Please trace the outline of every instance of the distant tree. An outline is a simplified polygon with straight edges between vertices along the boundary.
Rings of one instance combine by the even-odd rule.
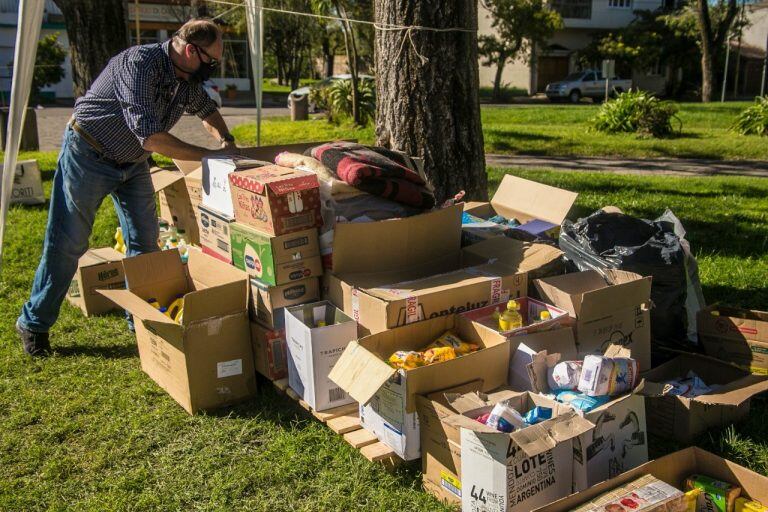
[[[485,7],[490,11],[491,25],[495,32],[495,35],[484,35],[479,37],[479,54],[484,57],[483,66],[496,66],[492,98],[494,102],[501,100],[501,84],[504,67],[508,63],[531,53],[536,45],[542,44],[553,35],[555,31],[563,27],[563,23],[559,14],[547,7],[544,0],[488,0]]]
[[[127,8],[125,0],[53,0],[63,14],[69,42],[69,47],[73,73],[74,93],[76,97],[84,94],[111,58],[129,45],[129,33],[127,25]]]
[[[63,67],[66,57],[66,51],[58,41],[59,33],[47,35],[38,42],[36,58],[32,84],[32,98],[38,97],[42,88],[59,83],[65,77],[65,71]]]
[[[299,87],[300,79],[308,64],[307,59],[314,35],[319,29],[317,23],[310,18],[266,11],[264,23],[265,31],[264,38],[265,50],[275,56],[278,75],[278,81],[281,85],[286,84],[295,89]],[[311,8],[309,0],[270,0],[266,5],[279,9],[302,12],[309,12]]]
[[[717,0],[710,5],[710,0],[692,0],[692,7],[695,13],[699,35],[699,44],[701,51],[701,65],[702,79],[701,98],[703,102],[711,102],[713,93],[715,77],[714,65],[717,53],[721,50],[739,10],[737,0]]]

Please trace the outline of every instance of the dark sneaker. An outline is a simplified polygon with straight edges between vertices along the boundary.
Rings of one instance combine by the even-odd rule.
[[[49,333],[39,333],[31,331],[23,327],[17,322],[16,325],[16,330],[23,345],[24,352],[30,356],[35,357],[44,357],[50,354]]]

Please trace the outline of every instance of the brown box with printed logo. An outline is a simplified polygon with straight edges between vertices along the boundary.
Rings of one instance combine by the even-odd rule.
[[[123,260],[125,255],[110,247],[90,249],[79,259],[77,272],[73,278],[67,293],[67,301],[80,308],[86,317],[105,313],[116,309],[115,304],[96,291],[100,289],[125,289],[125,276],[123,270]]]
[[[697,316],[697,327],[699,339],[705,353],[720,360],[731,362],[756,374],[763,375],[768,375],[768,312],[741,309],[725,306],[714,305],[701,310]]]

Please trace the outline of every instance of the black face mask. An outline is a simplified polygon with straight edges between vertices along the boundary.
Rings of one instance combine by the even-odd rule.
[[[211,63],[201,62],[200,61],[200,65],[196,71],[192,74],[192,78],[200,82],[204,82],[208,80],[216,69],[216,66]]]

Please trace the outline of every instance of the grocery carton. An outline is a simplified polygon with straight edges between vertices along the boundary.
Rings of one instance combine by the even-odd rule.
[[[573,330],[569,327],[560,327],[551,330],[536,332],[520,336],[515,340],[519,343],[511,358],[508,379],[510,388],[517,391],[524,391],[533,390],[528,368],[537,356],[544,357],[549,353],[559,354],[559,359],[564,361],[577,359],[577,351]]]
[[[281,167],[276,164],[234,173],[229,176],[236,221],[271,235],[280,235],[317,227],[323,225],[320,210],[319,181],[313,172]]]
[[[22,160],[17,162],[14,174],[12,189],[10,199],[10,204],[14,204],[35,205],[44,204],[46,199],[42,184],[41,176],[38,164],[36,160]]]
[[[320,300],[321,296],[319,278],[313,277],[277,286],[267,286],[255,279],[251,279],[251,303],[250,312],[252,320],[257,321],[273,330],[280,330],[284,328],[284,308],[292,306]]]
[[[507,220],[515,219],[520,223],[520,227],[501,232],[491,229],[477,230],[469,223],[464,229],[464,245],[470,245],[486,239],[504,235],[525,240],[531,240],[539,238],[556,238],[559,228],[579,194],[507,174],[502,180],[490,203],[466,203],[464,212],[484,220],[499,214]]]
[[[128,290],[99,290],[103,295],[133,314],[142,369],[189,413],[216,408],[247,399],[256,392],[256,384],[247,308],[248,286],[246,274],[219,260],[204,254],[198,249],[190,248],[187,265],[182,264],[179,251],[161,251],[124,259],[123,263]],[[183,318],[179,324],[151,305],[147,299],[155,299],[159,304],[168,305],[179,296],[183,297]]]
[[[202,158],[202,185],[203,189],[202,204],[220,212],[229,217],[234,217],[234,211],[230,187],[229,174],[270,164],[270,162],[251,159],[243,156],[224,157],[219,156]]]
[[[251,322],[251,339],[254,355],[255,370],[270,380],[274,381],[286,378],[288,376],[287,363],[287,350],[284,329],[274,330],[267,328],[256,322]]]
[[[265,284],[274,286],[321,275],[323,271],[318,241],[317,229],[313,228],[278,236],[270,235],[256,230],[248,226],[236,222],[231,225],[231,240],[233,264],[253,277]]]
[[[504,336],[458,315],[438,316],[438,317],[370,335],[359,340],[351,341],[330,374],[330,379],[360,404],[360,424],[371,431],[406,461],[420,457],[419,425],[416,410],[416,396],[467,384],[482,379],[481,391],[495,389],[505,384],[512,342],[507,342]],[[421,351],[450,329],[464,342],[478,344],[479,350],[454,359],[406,370],[392,368],[387,359],[397,351]]]
[[[288,370],[289,386],[315,411],[321,411],[349,404],[355,401],[344,390],[336,385],[329,377],[329,373],[339,359],[347,344],[357,336],[357,327],[354,321],[326,300],[304,305],[285,308],[285,327],[288,358]]]
[[[123,270],[123,260],[125,255],[110,247],[102,248],[90,249],[78,260],[78,268],[67,292],[67,300],[75,306],[80,308],[85,316],[97,315],[116,309],[115,304],[96,291],[100,289],[125,289],[125,276]]]
[[[567,311],[575,321],[574,328],[579,354],[602,354],[609,345],[621,345],[629,348],[643,371],[651,368],[650,312],[649,314],[651,278],[620,270],[608,270],[606,279],[598,272],[592,270],[535,280],[534,284],[543,300]]]
[[[697,319],[697,328],[700,342],[706,354],[724,361],[729,361],[760,375],[768,375],[768,312],[741,309],[725,306],[713,305],[698,312]]]
[[[649,432],[662,437],[671,438],[681,442],[693,442],[710,429],[718,429],[748,416],[752,396],[768,390],[768,376],[755,375],[732,364],[702,355],[682,354],[673,359],[643,374],[645,385],[641,393],[646,396]],[[710,390],[683,387],[670,384],[687,376],[693,371]]]
[[[200,221],[199,228],[200,243],[203,253],[207,254],[228,263],[232,264],[232,253],[230,227],[234,219],[204,205],[199,205],[199,217]]]
[[[685,490],[685,480],[695,474],[705,475],[741,488],[741,496],[763,503],[768,503],[768,477],[760,475],[737,464],[696,447],[689,447],[646,463],[606,481],[602,482],[550,504],[537,509],[536,512],[562,512],[571,511],[597,498],[605,493],[625,485],[645,475],[651,475],[680,490]]]

